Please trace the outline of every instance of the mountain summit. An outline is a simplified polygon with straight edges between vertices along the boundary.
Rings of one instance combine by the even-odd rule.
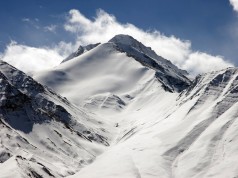
[[[136,40],[132,37],[127,35],[117,35],[108,42],[98,45],[91,50],[63,63],[51,71],[35,75],[36,79],[41,82],[57,91],[73,101],[77,105],[84,105],[85,99],[87,100],[91,97],[100,96],[108,93],[112,93],[120,97],[124,97],[124,95],[133,91],[140,82],[144,83],[148,80],[157,80],[165,90],[172,92],[179,92],[188,87],[191,82],[186,76],[186,72],[179,69],[169,61],[159,56],[152,50]],[[151,75],[151,77],[146,77],[146,75]],[[84,92],[78,92],[79,90]]]
[[[185,76],[188,74],[186,71],[179,69],[168,60],[165,59],[160,56],[159,56],[149,47],[144,46],[143,44],[132,37],[128,35],[116,35],[116,36],[112,38],[109,42],[116,44],[118,50],[122,52],[124,52],[130,57],[132,57],[143,65],[152,69],[156,71],[156,75],[159,80],[166,85],[163,85],[172,92],[173,91],[180,91],[184,89],[191,83],[187,77]],[[166,84],[168,83],[169,85]]]
[[[160,56],[157,55],[151,48],[152,47],[147,47],[140,42],[133,38],[132,36],[120,34],[121,35],[117,35],[110,40],[108,41],[116,44],[122,48],[124,47],[122,46],[128,46],[131,48],[133,48],[142,53],[143,53],[153,59],[157,62],[163,65],[167,65],[169,67],[175,69],[173,70],[177,70],[184,75],[188,75],[188,73],[184,70],[178,69],[177,66],[173,65],[170,61],[165,59]]]

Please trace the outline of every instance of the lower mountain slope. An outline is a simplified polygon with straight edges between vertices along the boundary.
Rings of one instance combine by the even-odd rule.
[[[84,166],[90,163],[95,159],[96,155],[100,154],[109,144],[110,139],[106,133],[107,124],[97,122],[94,115],[87,112],[72,105],[69,101],[33,80],[32,78],[4,62],[0,61],[0,142],[0,178],[9,177],[64,177],[74,173]]]
[[[101,177],[106,178],[113,177],[117,178],[122,177],[126,178],[137,177],[184,178],[197,177],[232,178],[238,175],[237,165],[238,161],[238,119],[238,69],[234,68],[224,70],[210,73],[198,76],[190,87],[181,93],[169,93],[162,90],[162,86],[156,81],[146,84],[147,88],[141,91],[131,102],[121,113],[111,118],[120,122],[117,124],[118,134],[111,146],[90,165],[84,168],[79,172],[69,178],[76,178],[81,177],[88,178]]]

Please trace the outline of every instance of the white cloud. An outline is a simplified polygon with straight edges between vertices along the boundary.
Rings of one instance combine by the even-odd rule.
[[[75,35],[75,41],[70,43],[65,42],[63,41],[54,46],[38,48],[28,46],[15,43],[12,43],[7,46],[6,51],[2,54],[0,54],[0,58],[8,62],[18,68],[26,72],[38,71],[41,70],[48,69],[57,65],[68,55],[80,45],[84,45],[92,43],[102,42],[106,42],[114,36],[118,34],[127,34],[132,36],[146,45],[152,47],[158,54],[167,59],[179,67],[188,71],[193,75],[214,70],[225,68],[233,65],[221,56],[213,56],[202,52],[192,51],[190,41],[185,41],[173,36],[166,36],[157,31],[145,31],[129,23],[125,24],[119,23],[114,16],[109,14],[102,10],[98,10],[96,17],[92,20],[87,18],[77,10],[70,10],[67,20],[64,25],[65,30]],[[56,26],[52,25],[44,28],[44,30],[55,31]]]
[[[232,5],[234,10],[237,11],[238,11],[238,0],[229,0],[231,5]]]
[[[33,19],[27,18],[23,18],[21,19],[22,21],[23,22],[28,24],[31,25],[37,29],[40,29],[39,23],[39,19],[37,18]]]
[[[0,57],[5,61],[19,69],[20,69],[25,72],[29,73],[42,70],[45,69],[49,69],[59,64],[59,63],[62,59],[62,55],[61,57],[55,50],[47,48],[36,48],[18,44],[15,42],[11,42],[7,47],[4,53],[5,54],[0,54]]]
[[[57,25],[48,25],[50,26],[45,26],[44,29],[46,32],[51,32],[55,33],[56,31]]]
[[[64,27],[68,31],[75,34],[77,37],[77,42],[81,44],[86,44],[100,42],[106,42],[114,36],[118,34],[127,34],[132,36],[146,45],[151,47],[160,55],[169,60],[179,67],[184,69],[190,72],[194,75],[199,73],[208,72],[214,70],[225,68],[232,65],[230,62],[226,61],[223,57],[219,56],[214,56],[204,53],[193,51],[191,49],[191,45],[190,41],[185,41],[180,39],[173,36],[166,36],[162,34],[158,31],[145,31],[136,27],[132,24],[128,23],[124,24],[119,23],[114,16],[109,14],[102,10],[99,10],[94,20],[91,20],[82,15],[78,10],[70,10],[68,20]]]
[[[21,20],[24,22],[30,22],[30,19],[28,18],[22,18]]]
[[[192,75],[200,73],[205,73],[212,70],[219,70],[232,66],[232,64],[226,61],[220,56],[212,56],[208,54],[199,52],[194,52],[190,54],[187,60],[186,59],[182,67],[182,68],[187,69]]]

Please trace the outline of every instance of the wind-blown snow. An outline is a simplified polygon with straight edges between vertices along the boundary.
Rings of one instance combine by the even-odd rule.
[[[0,52],[0,58],[21,70],[27,73],[37,72],[41,70],[49,69],[62,62],[63,59],[70,54],[80,45],[85,45],[97,43],[104,43],[111,39],[114,36],[121,33],[133,36],[144,44],[152,47],[161,56],[172,61],[177,66],[187,71],[194,76],[198,74],[233,66],[233,65],[229,60],[222,56],[216,56],[200,51],[193,51],[191,41],[180,39],[174,36],[166,36],[159,31],[159,29],[151,31],[150,29],[145,30],[141,29],[130,23],[121,23],[117,21],[116,17],[100,9],[97,12],[95,18],[91,19],[86,17],[79,11],[75,9],[71,9],[66,16],[65,21],[62,22],[62,26],[58,24],[52,24],[49,26],[39,28],[44,31],[52,31],[56,33],[62,33],[65,29],[76,40],[71,42],[65,41],[61,41],[56,44],[53,41],[51,45],[38,47],[32,46],[27,46],[27,45],[14,42],[9,44],[6,49],[2,54]],[[27,18],[22,21],[31,21]],[[64,36],[64,32],[61,39],[64,40]],[[236,0],[229,0],[234,2]],[[29,34],[31,37],[33,34]]]
[[[133,36],[144,44],[152,47],[159,54],[165,58],[171,60],[173,64],[174,64],[181,68],[190,72],[190,74],[195,75],[202,73],[209,72],[213,70],[219,70],[224,68],[233,66],[234,65],[222,56],[214,56],[204,52],[200,51],[193,51],[191,42],[188,40],[184,40],[174,36],[166,36],[156,29],[152,31],[147,29],[146,31],[137,27],[130,23],[120,23],[114,15],[108,13],[101,9],[98,10],[96,15],[93,20],[84,16],[79,10],[75,9],[71,9],[69,12],[68,19],[65,25],[65,29],[75,35],[75,39],[82,44],[89,44],[97,42],[105,43],[114,36],[121,33]],[[238,1],[236,0],[229,0],[232,1]]]

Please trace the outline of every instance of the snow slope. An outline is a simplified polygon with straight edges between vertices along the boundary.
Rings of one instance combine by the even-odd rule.
[[[110,140],[110,135],[106,132],[107,124],[97,122],[94,115],[74,106],[67,100],[46,87],[44,87],[22,72],[0,60],[0,134],[0,178],[11,177],[63,177],[74,173],[82,167],[90,162],[107,147]]]
[[[238,92],[237,88],[238,80],[238,69],[232,68],[226,70],[210,73],[198,77],[190,88],[189,88],[179,95],[175,93],[169,94],[164,92],[158,87],[151,87],[160,90],[153,93],[148,91],[143,92],[131,105],[120,114],[114,117],[114,119],[124,118],[119,121],[120,130],[117,138],[108,150],[97,158],[95,162],[84,168],[78,173],[69,178],[85,177],[84,178],[104,177],[102,178],[117,177],[129,178],[132,177],[156,177],[167,178],[174,177],[179,178],[202,177],[218,177],[222,178],[227,177],[236,177],[238,173],[237,167],[238,153],[237,149],[238,145],[237,132],[238,123],[237,119],[238,115]]]
[[[238,150],[238,120],[238,68],[230,68],[197,76],[192,82],[186,77],[187,73],[179,69],[170,62],[157,55],[153,50],[127,35],[117,35],[107,43],[101,44],[90,50],[61,64],[52,70],[36,74],[32,77],[46,86],[43,86],[24,74],[5,63],[0,64],[2,89],[0,93],[1,103],[1,135],[0,162],[0,175],[7,177],[52,177],[85,178],[158,178],[198,178],[202,177],[225,178],[233,178],[238,176]]]
[[[126,35],[118,35],[108,42],[100,45],[89,51],[58,66],[54,70],[37,74],[33,77],[38,81],[52,88],[59,93],[67,98],[78,106],[85,104],[85,100],[94,99],[103,95],[106,97],[110,93],[118,96],[122,98],[133,91],[140,83],[144,83],[153,78],[158,79],[165,89],[171,92],[176,91],[180,91],[188,86],[190,82],[184,74],[185,72],[179,69],[168,61],[156,55],[153,51],[131,37]],[[130,41],[127,43],[124,41]],[[135,44],[133,47],[132,43]]]

